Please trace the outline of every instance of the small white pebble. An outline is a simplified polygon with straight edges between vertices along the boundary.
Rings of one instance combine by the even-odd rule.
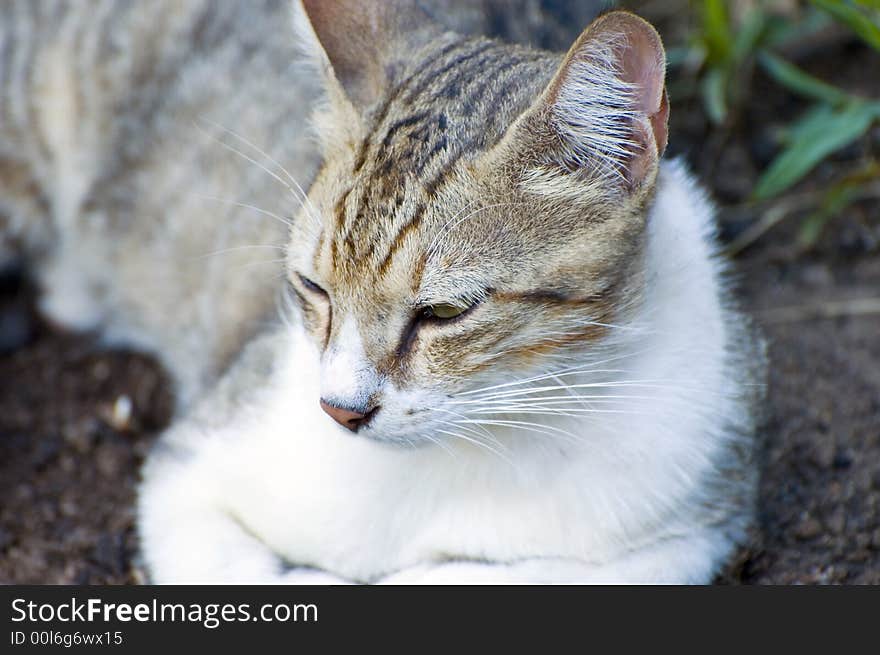
[[[133,405],[132,401],[128,395],[120,395],[114,402],[110,416],[110,424],[115,430],[122,431],[129,428],[132,415]]]

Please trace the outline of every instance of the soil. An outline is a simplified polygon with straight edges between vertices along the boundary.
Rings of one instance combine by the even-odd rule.
[[[138,467],[159,429],[167,423],[173,403],[161,370],[153,361],[139,354],[101,351],[90,337],[65,335],[31,321],[28,345],[0,356],[0,567],[0,583],[43,583],[56,584],[129,583],[143,580],[133,563],[136,553],[133,506]],[[13,292],[14,282],[7,279],[1,311],[12,316],[10,305],[27,305],[34,295],[26,291]],[[126,397],[133,408],[125,412]]]
[[[796,245],[800,215],[781,222],[735,258],[741,302],[762,327],[769,343],[768,418],[763,432],[759,517],[753,540],[718,578],[719,583],[880,583],[880,314],[848,311],[846,301],[880,297],[880,210],[876,201],[856,204],[832,221],[815,247],[805,250]],[[133,505],[138,468],[148,448],[169,418],[171,403],[167,382],[157,364],[140,354],[102,351],[90,337],[66,335],[40,323],[31,309],[33,294],[21,278],[6,276],[0,284],[0,583],[139,583],[133,527]],[[673,101],[671,148],[688,159],[722,205],[722,239],[732,241],[761,216],[761,209],[742,205],[760,172],[778,148],[771,135],[805,106],[757,74],[754,94],[731,130],[710,127],[696,99]],[[872,55],[858,45],[843,44],[798,62],[818,75],[880,98],[880,79],[865,89],[864,60]],[[795,192],[822,189],[836,174],[867,158],[880,159],[880,129],[819,167]]]

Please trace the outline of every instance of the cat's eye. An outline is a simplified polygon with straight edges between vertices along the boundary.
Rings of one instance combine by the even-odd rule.
[[[300,274],[297,274],[297,277],[301,284],[310,292],[326,296],[328,295],[326,291],[320,286],[316,283],[308,278]]]
[[[427,306],[421,311],[424,318],[435,318],[443,320],[452,319],[462,315],[468,308],[444,303]]]

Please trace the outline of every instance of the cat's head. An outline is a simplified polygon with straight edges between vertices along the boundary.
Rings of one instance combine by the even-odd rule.
[[[291,235],[287,273],[306,330],[321,356],[321,404],[337,421],[374,439],[405,443],[443,437],[443,429],[469,416],[467,402],[478,390],[562,367],[601,346],[609,324],[621,321],[638,298],[643,282],[641,254],[646,217],[667,135],[664,52],[657,32],[632,13],[612,12],[591,23],[564,57],[481,39],[468,39],[438,28],[409,0],[373,2],[306,0],[301,38],[310,43],[325,81],[326,98],[315,119],[325,159]]]

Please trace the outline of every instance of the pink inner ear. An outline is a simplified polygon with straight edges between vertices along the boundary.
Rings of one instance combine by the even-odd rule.
[[[391,2],[352,0],[302,0],[304,10],[327,56],[336,77],[350,100],[359,106],[369,105],[380,91],[384,81],[383,59],[387,43],[394,35],[393,30],[387,25]],[[396,4],[404,8],[409,4],[401,0],[397,0]]]
[[[648,23],[630,14],[621,14],[614,27],[622,33],[626,40],[620,55],[620,62],[623,80],[637,86],[635,98],[636,108],[647,116],[653,131],[658,154],[662,154],[666,146],[668,135],[667,125],[669,109],[668,100],[665,89],[665,56],[662,44],[656,32]]]
[[[665,76],[664,65],[662,60],[663,52],[657,49],[656,36],[648,32],[640,24],[637,30],[628,30],[625,34],[627,40],[621,55],[621,64],[624,80],[638,86],[637,99],[637,108],[649,116],[660,110],[664,88]]]
[[[658,155],[662,155],[666,147],[668,140],[668,128],[669,106],[668,96],[664,87],[662,94],[661,104],[659,110],[653,114],[648,115],[651,123],[657,148]]]
[[[439,30],[415,0],[301,0],[307,17],[328,59],[334,74],[348,98],[358,108],[363,109],[375,102],[384,90],[394,66],[398,65],[408,52],[426,42],[433,31]]]

